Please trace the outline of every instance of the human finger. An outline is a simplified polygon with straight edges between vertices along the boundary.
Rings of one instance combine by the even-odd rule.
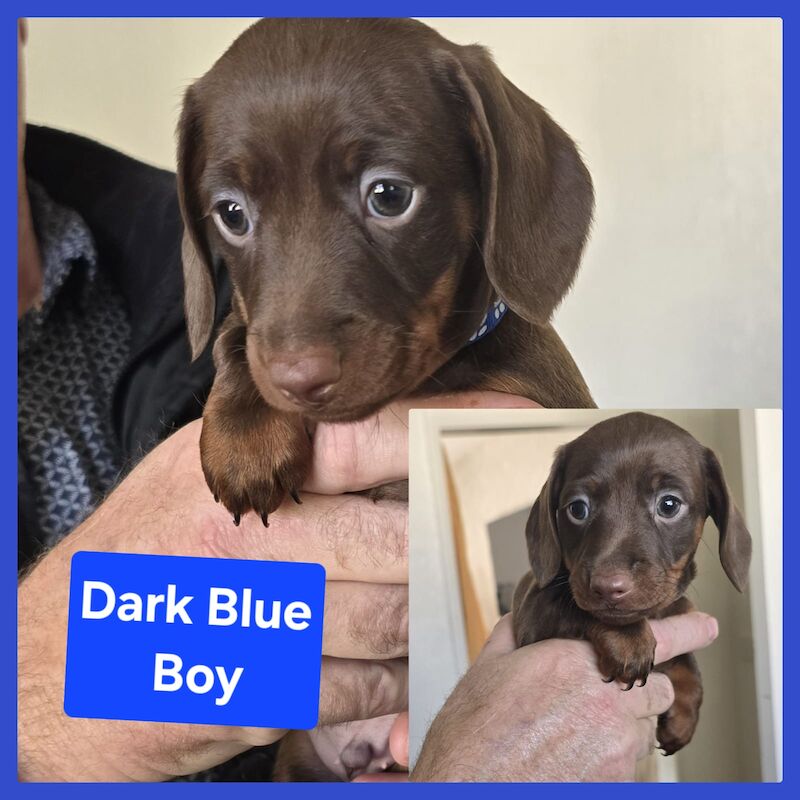
[[[303,495],[301,506],[288,501],[271,516],[269,528],[265,528],[256,514],[246,514],[237,528],[233,525],[227,512],[219,507],[209,510],[203,534],[195,538],[164,536],[164,548],[180,547],[180,555],[200,555],[228,558],[241,558],[318,563],[325,567],[328,581],[343,580],[362,581],[389,584],[407,583],[408,521],[407,504],[391,501],[376,504],[366,497],[354,495],[340,496]]]
[[[656,737],[657,717],[653,716],[635,720],[635,724],[637,739],[637,746],[636,759],[637,761],[647,757],[654,751],[657,744]]]
[[[406,659],[375,660],[347,659],[323,657],[321,673],[319,725],[323,725],[374,718],[407,710],[408,700],[408,664]]]
[[[408,656],[408,586],[404,584],[383,584],[347,581],[333,581],[328,583],[326,590],[323,635],[323,655],[344,658],[385,659]]]
[[[694,611],[648,622],[656,638],[655,663],[659,664],[669,660],[675,656],[701,649],[709,645],[718,637],[718,624],[715,618],[702,612]]]
[[[511,614],[506,614],[498,621],[478,657],[479,660],[488,657],[506,654],[514,651],[516,647],[513,631]]]
[[[389,743],[392,756],[397,764],[407,767],[409,763],[408,750],[409,716],[407,711],[399,714],[392,726]]]
[[[652,672],[649,676],[644,686],[634,686],[630,691],[620,691],[618,685],[607,684],[609,690],[619,692],[622,702],[627,705],[631,713],[638,719],[643,719],[661,714],[668,710],[674,701],[674,690],[671,682],[664,673]]]

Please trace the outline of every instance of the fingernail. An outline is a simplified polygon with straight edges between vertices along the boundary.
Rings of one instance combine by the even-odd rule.
[[[719,631],[718,626],[718,621],[713,617],[709,617],[707,620],[707,626],[708,630],[709,638],[712,641],[716,639],[718,635]]]

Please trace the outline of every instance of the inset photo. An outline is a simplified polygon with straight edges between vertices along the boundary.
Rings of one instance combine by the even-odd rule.
[[[438,781],[604,781],[623,774],[637,781],[780,781],[782,738],[782,412],[778,410],[414,410],[410,426],[410,755],[415,779]]]

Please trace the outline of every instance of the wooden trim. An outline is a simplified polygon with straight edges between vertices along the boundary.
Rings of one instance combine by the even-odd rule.
[[[479,603],[466,555],[466,544],[464,540],[464,532],[457,492],[448,460],[445,452],[444,462],[448,496],[451,514],[452,528],[462,600],[469,661],[473,663],[480,652],[490,633],[489,627]]]

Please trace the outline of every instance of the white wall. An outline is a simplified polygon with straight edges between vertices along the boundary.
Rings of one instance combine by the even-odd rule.
[[[509,78],[546,106],[579,143],[595,180],[598,204],[592,239],[574,291],[557,314],[556,325],[584,372],[598,402],[603,407],[780,407],[781,255],[781,26],[780,20],[527,20],[442,19],[427,21],[454,41],[486,43]],[[250,20],[57,20],[31,19],[28,56],[30,120],[82,132],[155,164],[173,166],[174,128],[183,89],[209,67]]]
[[[600,407],[780,407],[781,185],[781,23],[768,20],[495,20],[441,20],[436,25],[444,34],[463,43],[476,40],[491,47],[502,70],[526,92],[540,101],[578,142],[596,183],[597,211],[591,242],[574,290],[556,317],[557,327],[584,372]]]
[[[28,116],[31,121],[82,133],[155,165],[172,169],[175,165],[175,131],[184,90],[205,72],[239,34],[252,23],[253,19],[30,19],[26,59]]]
[[[755,531],[750,589],[755,647],[755,674],[759,693],[758,712],[761,746],[761,757],[765,779],[781,781],[783,772],[783,593],[782,440],[782,411],[757,409],[741,412],[740,428],[742,460],[744,465],[743,490],[751,530]]]

